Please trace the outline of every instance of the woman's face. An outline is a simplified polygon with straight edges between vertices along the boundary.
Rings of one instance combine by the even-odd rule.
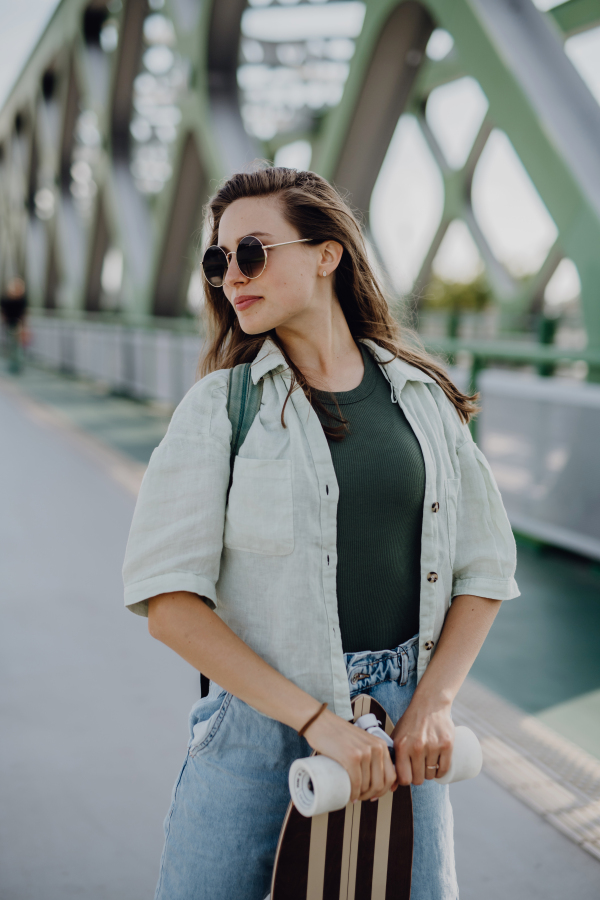
[[[242,330],[248,334],[258,334],[281,327],[302,327],[302,323],[309,327],[315,313],[333,297],[332,274],[341,257],[342,249],[340,244],[330,241],[314,246],[300,243],[267,249],[267,266],[259,277],[251,279],[241,273],[233,256],[223,286],[224,295],[234,307]],[[254,235],[265,245],[299,240],[301,236],[284,218],[279,201],[275,197],[242,198],[228,206],[221,218],[218,235],[218,245],[227,252],[235,251],[241,238],[247,235]]]

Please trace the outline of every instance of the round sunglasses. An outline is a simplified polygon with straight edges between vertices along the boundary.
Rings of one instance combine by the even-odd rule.
[[[313,239],[302,239],[264,246],[259,239],[253,236],[245,236],[240,241],[236,251],[225,252],[221,247],[215,245],[211,246],[205,251],[202,261],[202,270],[207,281],[214,287],[222,287],[224,283],[231,258],[235,255],[238,268],[243,275],[250,279],[258,278],[265,270],[267,263],[267,250],[275,247],[309,241]]]

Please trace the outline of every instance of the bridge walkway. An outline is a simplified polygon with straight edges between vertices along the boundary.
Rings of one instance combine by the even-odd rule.
[[[168,411],[103,393],[97,386],[31,369],[17,382],[0,378],[1,507],[0,516],[3,623],[0,640],[5,685],[1,791],[0,894],[15,900],[58,900],[70,895],[98,900],[120,896],[135,900],[152,896],[162,841],[161,824],[185,749],[187,711],[197,696],[197,675],[160,644],[149,639],[143,622],[123,610],[120,568],[135,495],[144,465],[168,425]],[[479,691],[538,722],[587,751],[589,761],[600,758],[597,705],[600,688],[600,661],[594,649],[600,614],[600,570],[586,560],[520,541],[518,578],[524,598],[505,604],[473,671],[473,689],[460,708],[475,716],[469,698]],[[452,786],[461,900],[501,900],[509,891],[514,900],[596,898],[600,889],[600,862],[551,824],[552,817],[534,812],[486,773],[474,782]]]

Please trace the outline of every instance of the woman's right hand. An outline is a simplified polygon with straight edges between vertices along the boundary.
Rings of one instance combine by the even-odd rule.
[[[175,651],[193,666],[227,691],[259,711],[297,730],[320,708],[320,703],[274,669],[245,644],[196,594],[180,591],[151,598],[148,607],[150,633]],[[305,732],[307,740],[314,749],[340,763],[351,777],[351,800],[362,800],[381,797],[396,784],[396,774],[384,741],[365,732],[325,709]]]
[[[329,710],[325,710],[305,732],[305,736],[311,747],[320,753],[337,761],[345,768],[349,775],[351,783],[351,801],[373,799],[381,797],[396,785],[396,772],[391,760],[387,745],[381,738],[374,736],[337,716]]]

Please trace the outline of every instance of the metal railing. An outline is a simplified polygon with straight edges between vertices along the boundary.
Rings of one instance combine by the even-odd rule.
[[[471,355],[469,375],[465,392],[472,394],[478,392],[478,375],[492,363],[508,363],[516,365],[535,365],[540,375],[547,377],[553,375],[556,365],[566,362],[584,361],[589,366],[588,381],[600,381],[600,351],[583,349],[563,348],[552,345],[534,343],[530,341],[506,340],[484,341],[447,337],[443,338],[426,338],[421,341],[430,353],[443,358],[452,365],[461,351]],[[476,418],[471,421],[471,430],[475,439],[477,428]]]

